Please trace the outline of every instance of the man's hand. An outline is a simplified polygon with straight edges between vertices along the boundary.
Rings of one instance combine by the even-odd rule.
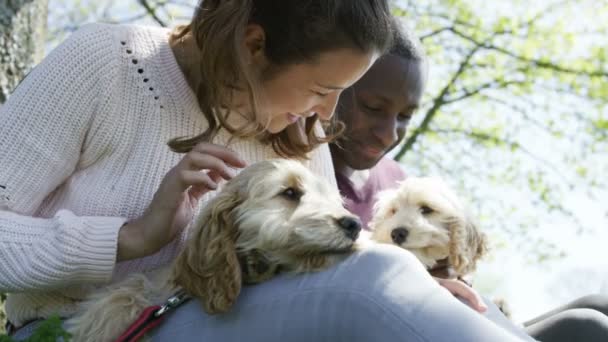
[[[468,301],[469,305],[475,310],[481,313],[485,312],[487,308],[481,297],[474,289],[463,282],[455,279],[445,279],[434,277],[438,282],[442,286],[455,296],[461,297]]]

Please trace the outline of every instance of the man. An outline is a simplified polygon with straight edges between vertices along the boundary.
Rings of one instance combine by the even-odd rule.
[[[405,135],[408,124],[420,103],[425,84],[426,70],[424,53],[417,39],[404,30],[403,33],[396,35],[394,45],[389,54],[380,58],[359,81],[341,94],[336,113],[337,119],[345,124],[345,131],[341,138],[330,145],[338,186],[344,197],[347,209],[360,216],[365,228],[371,218],[375,194],[379,191],[396,186],[397,182],[404,179],[405,175],[398,163],[384,155],[399,144]]]

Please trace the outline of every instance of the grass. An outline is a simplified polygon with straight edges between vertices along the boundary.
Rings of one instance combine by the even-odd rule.
[[[71,336],[64,330],[62,326],[62,322],[59,316],[53,316],[41,323],[36,329],[30,337],[22,342],[45,342],[56,341],[61,337],[65,342],[69,342]],[[1,334],[0,335],[0,342],[15,342],[11,337]]]
[[[23,342],[42,342],[55,341],[61,337],[66,342],[70,341],[70,335],[63,328],[61,319],[57,316],[53,316],[40,324],[29,338]],[[0,342],[14,342],[14,340],[5,334],[5,329],[6,315],[4,311],[4,304],[6,297],[5,293],[0,293]]]
[[[4,311],[4,307],[5,295],[4,293],[0,293],[0,335],[4,334],[5,333],[5,329],[6,315]]]

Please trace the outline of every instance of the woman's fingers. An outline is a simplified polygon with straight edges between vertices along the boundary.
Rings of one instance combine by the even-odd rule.
[[[213,171],[218,174],[223,178],[227,180],[234,177],[235,173],[224,161],[212,155],[208,155],[193,151],[187,154],[183,159],[186,168],[190,170],[208,170]]]
[[[123,240],[129,242],[128,236],[142,235],[146,239],[135,239],[140,245],[131,248],[123,242],[121,258],[130,258],[148,255],[158,250],[171,241],[192,219],[200,197],[211,190],[216,190],[220,181],[224,179],[228,180],[234,177],[236,168],[246,167],[246,163],[233,151],[225,147],[206,143],[201,143],[188,153],[166,174],[147,209],[143,215],[124,227]]]
[[[213,179],[205,172],[190,170],[181,170],[180,175],[181,181],[185,184],[189,186],[195,186],[199,188],[205,188],[208,190],[213,190],[217,189],[217,182]]]
[[[190,196],[197,200],[203,195],[210,190],[207,186],[201,185],[192,185],[189,191]],[[207,174],[210,179],[217,184],[223,178],[217,172],[213,171],[211,171],[207,172]]]
[[[206,143],[200,143],[194,147],[192,151],[185,155],[180,164],[185,169],[198,171],[205,170],[207,174],[212,176],[212,182],[207,182],[211,189],[215,189],[212,184],[218,182],[222,178],[228,180],[234,177],[235,173],[234,168],[241,168],[247,165],[234,151],[222,146]],[[200,183],[191,183],[185,182],[184,185],[189,186],[196,185]],[[197,177],[192,177],[192,179],[197,180]]]
[[[191,152],[197,152],[201,154],[211,155],[223,161],[227,164],[233,167],[242,168],[246,166],[246,162],[238,156],[238,154],[232,150],[223,146],[207,143],[200,143],[195,146]]]
[[[182,159],[164,178],[155,196],[158,200],[153,203],[157,208],[163,208],[169,210],[176,209],[186,190],[192,199],[197,199],[208,191],[217,189],[219,181],[222,179],[228,180],[234,177],[236,173],[233,168],[240,168],[247,165],[234,151],[222,146],[206,143],[197,144],[194,149],[186,154]]]

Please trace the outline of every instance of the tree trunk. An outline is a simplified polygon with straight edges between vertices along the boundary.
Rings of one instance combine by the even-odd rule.
[[[47,23],[48,0],[0,0],[0,105],[5,102],[11,92],[25,76],[33,66],[41,60],[44,54],[45,39]]]

